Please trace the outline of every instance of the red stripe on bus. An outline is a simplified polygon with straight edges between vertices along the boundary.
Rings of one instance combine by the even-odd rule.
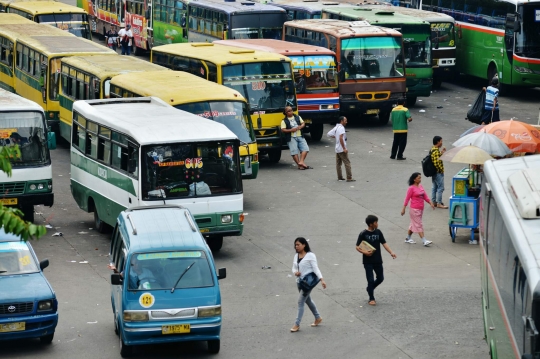
[[[483,245],[482,238],[480,238],[480,243],[481,251],[484,262],[488,270],[490,281],[493,289],[496,296],[497,302],[505,324],[505,327],[510,338],[511,338],[510,342],[514,351],[515,357],[517,359],[521,358],[514,335],[511,329],[509,322],[500,293],[494,279],[492,269],[488,259],[485,253]],[[490,346],[490,343],[487,344]],[[486,294],[489,295],[489,293]]]
[[[337,98],[338,96],[336,92],[332,93],[324,93],[306,94],[297,94],[297,97],[300,98],[330,98],[334,97]]]
[[[540,59],[533,59],[521,57],[514,54],[513,53],[513,58],[516,60],[527,63],[534,64],[540,64]]]
[[[496,30],[478,26],[466,24],[466,23],[457,22],[461,27],[467,29],[476,31],[489,34],[496,35],[500,35],[504,36],[504,31],[500,30]]]

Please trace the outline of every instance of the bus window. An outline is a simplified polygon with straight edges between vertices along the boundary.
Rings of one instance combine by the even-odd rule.
[[[218,82],[217,75],[217,66],[214,64],[210,62],[206,62],[206,64],[208,68],[208,79],[206,80],[217,83]]]
[[[139,160],[139,148],[133,144],[129,142],[128,149],[128,155],[129,153],[128,162],[128,166],[127,170],[129,174],[130,174],[136,178],[138,178]]]
[[[98,147],[97,124],[88,121],[87,124],[86,143],[86,147],[85,154],[94,159],[97,159]]]

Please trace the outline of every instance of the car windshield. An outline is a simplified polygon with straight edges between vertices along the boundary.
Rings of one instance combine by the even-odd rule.
[[[27,244],[23,242],[0,242],[0,276],[14,275],[19,274],[34,273],[39,271],[39,268],[32,255]]]
[[[255,142],[255,136],[252,127],[251,118],[246,104],[242,102],[227,102],[209,101],[207,102],[201,102],[177,105],[174,107],[176,108],[199,116],[208,119],[218,122],[224,125],[236,135],[242,143],[251,143]]]
[[[192,197],[220,196],[241,193],[242,189],[241,174],[239,164],[238,141],[221,141],[219,142],[189,143],[178,143],[158,145],[147,145],[142,148],[143,173],[141,178],[142,194],[144,200],[159,200]]]
[[[405,73],[401,53],[401,39],[396,37],[370,37],[343,39],[341,41],[341,63],[342,61],[341,75],[345,80],[350,79],[375,78],[403,77]]]
[[[296,109],[296,97],[291,74],[290,63],[283,61],[269,61],[265,62],[260,62],[229,65],[223,67],[223,85],[234,89],[240,92],[249,102],[252,111],[261,111],[281,113],[286,106],[290,106]]]
[[[12,166],[16,168],[31,166],[40,166],[48,164],[50,161],[49,152],[44,131],[44,118],[42,113],[29,111],[27,112],[0,112],[0,147],[11,147],[18,146],[20,151],[20,156],[11,159]]]
[[[455,47],[454,28],[454,24],[447,22],[442,22],[440,23],[431,23],[431,38],[433,46],[437,46],[438,43],[438,48],[451,47]]]
[[[175,251],[169,252],[138,253],[133,255],[130,264],[128,276],[129,290],[159,290],[176,288],[180,289],[209,287],[214,285],[214,281],[208,259],[203,251]],[[179,279],[182,274],[190,265],[192,267]]]
[[[303,56],[288,56],[292,62],[297,94],[307,93],[320,92],[336,89],[338,85],[336,61],[335,56],[329,55],[307,55]]]

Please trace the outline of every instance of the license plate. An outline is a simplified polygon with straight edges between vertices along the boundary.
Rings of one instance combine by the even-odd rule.
[[[257,146],[260,147],[271,147],[273,146],[272,143],[257,143]]]
[[[5,324],[0,324],[0,332],[7,332],[24,331],[25,329],[25,322],[17,322],[13,323]]]
[[[172,325],[162,326],[162,334],[166,335],[167,334],[177,334],[190,333],[190,324],[181,324],[179,325]]]
[[[202,233],[205,233],[211,231],[207,228],[202,228],[204,229],[200,229],[201,234]]]
[[[5,199],[0,199],[0,203],[2,203],[4,205],[17,205],[18,201],[17,198],[3,198]]]
[[[366,114],[377,114],[379,113],[379,109],[370,109],[366,111]]]

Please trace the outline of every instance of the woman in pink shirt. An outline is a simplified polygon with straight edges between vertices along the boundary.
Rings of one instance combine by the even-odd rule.
[[[410,225],[408,231],[408,235],[404,242],[412,244],[417,243],[410,237],[414,233],[418,233],[422,241],[424,246],[429,246],[433,242],[425,239],[422,218],[424,207],[424,201],[430,204],[430,205],[434,210],[434,205],[421,184],[421,174],[418,172],[414,172],[408,180],[409,186],[401,213],[402,217],[405,213],[406,208],[410,200],[411,204],[409,211],[410,217]]]

